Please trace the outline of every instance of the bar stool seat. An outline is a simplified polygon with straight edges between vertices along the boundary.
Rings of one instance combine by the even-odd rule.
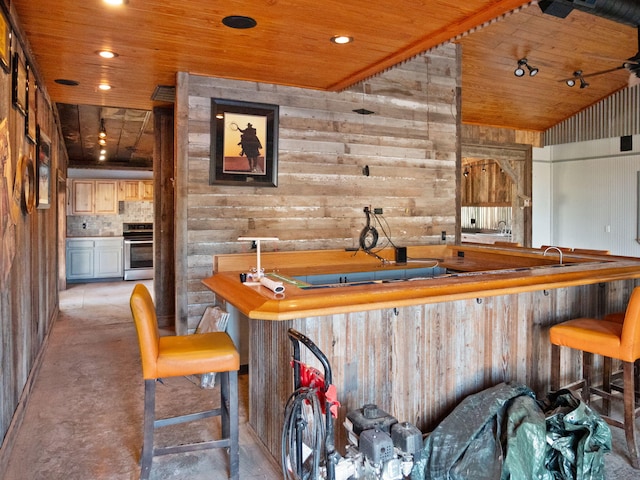
[[[239,446],[238,393],[237,376],[240,361],[238,352],[230,337],[224,332],[217,332],[179,336],[159,336],[155,307],[148,290],[142,283],[134,287],[130,300],[130,304],[138,335],[145,386],[143,441],[141,460],[141,479],[148,479],[154,456],[215,448],[228,448],[229,470],[229,479],[238,480],[239,462]],[[210,373],[219,373],[221,402],[220,407],[204,411],[160,419],[156,419],[155,403],[156,381],[162,378]],[[154,430],[160,427],[199,420],[214,416],[221,416],[222,439],[163,447],[154,447]],[[221,477],[212,471],[212,479]]]
[[[640,358],[640,286],[633,291],[622,322],[619,315],[613,317],[609,320],[586,318],[573,319],[551,327],[549,333],[552,346],[551,379],[551,387],[554,391],[560,389],[560,347],[568,347],[582,352],[583,362],[583,378],[573,386],[582,387],[582,396],[585,403],[590,403],[591,394],[604,398],[603,406],[606,412],[602,417],[609,424],[624,429],[632,466],[636,469],[640,468],[636,441],[635,420],[640,412],[635,403],[635,385],[634,362]],[[623,369],[622,399],[611,390],[611,358],[621,361]],[[604,356],[602,389],[592,385],[592,358],[594,354]],[[609,400],[622,400],[624,405],[624,418],[622,422],[609,416]]]

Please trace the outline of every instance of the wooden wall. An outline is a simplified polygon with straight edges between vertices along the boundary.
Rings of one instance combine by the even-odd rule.
[[[395,245],[441,244],[441,233],[446,232],[447,242],[454,244],[457,212],[456,197],[459,157],[459,110],[460,60],[456,45],[448,45],[409,61],[346,91],[338,93],[209,78],[178,73],[176,101],[176,284],[177,290],[176,319],[178,332],[195,328],[205,307],[216,300],[199,282],[212,273],[212,254],[249,251],[250,243],[236,241],[240,235],[277,236],[281,241],[264,245],[264,249],[297,250],[355,247],[366,220],[363,207],[383,208],[385,227]],[[280,105],[278,188],[209,185],[211,97]],[[359,115],[352,111],[361,108],[375,111],[373,115]],[[364,166],[369,166],[369,176],[362,175]],[[378,227],[381,238],[378,244],[384,247],[383,234]]]
[[[47,209],[35,209],[29,213],[18,204],[11,205],[14,199],[14,180],[19,158],[25,155],[36,161],[36,145],[25,137],[25,117],[14,106],[12,100],[12,74],[0,69],[0,119],[8,123],[8,146],[5,135],[0,140],[2,151],[9,151],[9,155],[0,157],[4,167],[0,180],[0,221],[2,236],[0,259],[0,348],[1,365],[0,374],[0,437],[2,441],[0,460],[0,472],[10,443],[10,433],[20,421],[24,407],[24,400],[28,397],[41,353],[58,308],[57,257],[58,210],[57,199],[58,176],[64,165],[63,146],[47,91],[39,87],[35,120],[40,128],[51,140],[51,206]],[[28,45],[16,21],[10,20],[12,32],[11,50],[30,66],[30,75],[41,86],[37,65],[29,53]],[[19,202],[22,197],[19,192],[17,196]]]

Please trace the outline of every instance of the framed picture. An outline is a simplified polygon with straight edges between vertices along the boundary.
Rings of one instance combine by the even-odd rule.
[[[13,72],[12,85],[13,89],[12,98],[14,106],[21,114],[26,116],[27,100],[27,71],[25,62],[20,57],[16,51],[13,57]]]
[[[38,209],[45,209],[50,208],[51,204],[51,140],[38,127],[37,132],[37,171],[36,196]]]
[[[9,74],[10,68],[10,29],[5,12],[4,8],[0,8],[0,65],[5,72]]]
[[[37,137],[37,118],[36,114],[37,104],[37,84],[34,76],[31,72],[31,68],[27,65],[26,69],[27,75],[27,112],[25,126],[25,132],[27,137],[32,143],[36,143]]]
[[[275,105],[219,99],[212,99],[211,110],[211,139],[210,184],[222,184],[227,185],[277,187],[278,122],[279,107]]]

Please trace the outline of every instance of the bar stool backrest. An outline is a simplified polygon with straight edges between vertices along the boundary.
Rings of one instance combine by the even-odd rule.
[[[142,363],[143,379],[153,379],[157,378],[157,369],[156,365],[159,351],[159,334],[154,303],[148,290],[144,284],[137,284],[134,289],[130,299],[130,304],[137,331]]]
[[[632,292],[625,314],[621,338],[620,355],[620,360],[632,362],[640,358],[640,287],[636,287]]]

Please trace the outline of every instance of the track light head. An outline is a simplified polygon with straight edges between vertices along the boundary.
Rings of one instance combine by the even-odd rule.
[[[589,85],[584,79],[582,70],[581,70],[574,71],[573,76],[574,78],[570,79],[567,79],[566,82],[567,86],[572,87],[576,85],[576,81],[577,79],[580,83],[580,88],[582,89],[588,87]]]
[[[516,77],[520,77],[524,76],[525,72],[524,67],[528,69],[530,76],[535,76],[539,71],[539,69],[531,66],[528,64],[528,60],[525,58],[521,58],[523,59],[518,60],[518,67],[515,69],[514,74]]]

